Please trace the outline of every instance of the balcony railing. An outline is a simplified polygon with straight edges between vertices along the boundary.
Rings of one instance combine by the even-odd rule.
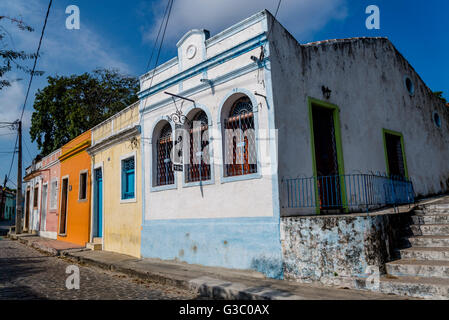
[[[402,177],[391,177],[369,174],[350,174],[348,175],[341,175],[323,176],[303,178],[283,179],[284,208],[316,208],[322,210],[365,211],[382,207],[414,203],[414,196],[413,185],[411,181]]]

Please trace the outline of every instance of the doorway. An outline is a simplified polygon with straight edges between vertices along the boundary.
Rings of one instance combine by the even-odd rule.
[[[67,230],[66,229],[67,213],[68,193],[68,178],[64,178],[62,179],[61,200],[61,206],[60,219],[59,232],[61,235],[65,235]]]
[[[26,196],[26,201],[25,216],[25,220],[24,231],[28,231],[29,229],[30,210],[30,189],[27,189]]]
[[[102,221],[102,213],[103,197],[102,190],[103,192],[102,183],[102,170],[103,169],[99,168],[94,170],[95,183],[94,196],[94,232],[93,237],[102,237],[102,228],[103,230]]]
[[[333,210],[340,210],[344,209],[344,179],[343,175],[344,173],[342,151],[340,136],[339,119],[339,112],[338,107],[325,102],[313,99],[309,101],[309,112],[312,134],[312,151],[314,174],[316,178],[315,193],[317,212]]]
[[[40,230],[42,231],[46,231],[46,226],[47,208],[47,195],[48,185],[43,185],[42,194],[41,213]]]
[[[387,172],[388,176],[393,178],[402,180],[408,178],[407,168],[405,158],[403,138],[401,133],[383,129],[384,146],[386,161]]]

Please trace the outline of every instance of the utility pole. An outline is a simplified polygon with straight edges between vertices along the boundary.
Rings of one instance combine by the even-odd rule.
[[[5,173],[5,178],[4,183],[2,187],[1,194],[0,215],[0,220],[3,220],[4,218],[5,211],[4,208],[5,197],[6,187],[7,180],[7,176]]]
[[[20,119],[16,122],[18,125],[18,161],[17,180],[16,203],[16,234],[21,234],[22,230],[22,174],[22,123]]]

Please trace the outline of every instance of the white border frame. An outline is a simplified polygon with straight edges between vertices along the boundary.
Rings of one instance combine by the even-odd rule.
[[[58,203],[59,185],[59,180],[56,178],[49,180],[51,189],[50,190],[50,196],[53,194],[51,194],[53,191],[53,183],[55,182],[57,183],[56,190],[56,194],[55,205],[53,208],[51,205],[51,197],[50,199],[50,203],[49,210],[58,210]]]
[[[41,196],[40,212],[39,227],[39,231],[46,231],[46,222],[49,211],[48,204],[48,189],[49,191],[48,184],[48,180],[47,182],[43,182],[41,186]],[[43,194],[44,187],[48,188],[47,189],[46,199],[46,210],[44,224],[44,228],[40,228],[42,227],[42,221],[43,205],[44,201]]]
[[[119,192],[120,198],[120,203],[136,203],[137,201],[137,153],[138,152],[134,151],[133,152],[123,155],[120,156],[120,182],[119,186],[120,188]],[[130,159],[130,158],[134,158],[134,198],[126,199],[122,199],[123,174],[122,167],[123,160]]]
[[[84,169],[79,171],[79,176],[78,193],[78,202],[87,202],[88,200],[88,169]],[[81,188],[81,175],[85,173],[86,175],[86,182],[85,186],[86,190],[85,194],[86,198],[82,199],[80,198]]]
[[[102,160],[101,162],[94,164],[92,164],[91,177],[92,184],[91,193],[91,211],[90,228],[90,232],[89,239],[90,237],[90,242],[93,242],[94,234],[94,229],[93,231],[94,223],[94,216],[95,212],[94,208],[95,204],[95,194],[96,182],[94,174],[96,169],[101,169],[103,183],[102,184],[102,211],[103,209],[102,216],[102,250],[104,247],[104,228],[105,230],[104,223],[104,197],[105,199],[104,192],[104,163]]]

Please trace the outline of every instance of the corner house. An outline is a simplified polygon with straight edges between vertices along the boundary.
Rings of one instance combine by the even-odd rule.
[[[143,197],[142,256],[166,259],[174,259],[206,265],[258,270],[271,277],[282,278],[284,274],[281,225],[286,216],[295,215],[361,211],[389,204],[412,202],[415,195],[422,196],[449,191],[449,157],[449,116],[445,106],[435,97],[410,65],[386,38],[352,38],[300,44],[266,11],[262,11],[211,37],[207,30],[190,30],[176,43],[179,55],[141,76],[140,107],[142,129],[141,142]],[[362,198],[359,189],[370,190],[371,198]]]

